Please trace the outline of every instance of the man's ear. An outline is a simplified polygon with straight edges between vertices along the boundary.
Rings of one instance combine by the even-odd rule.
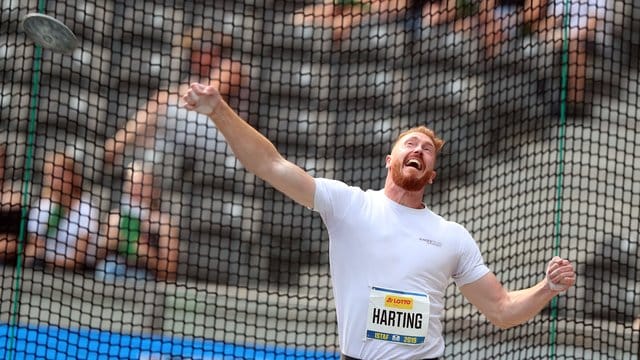
[[[430,175],[428,183],[431,184],[432,184],[436,177],[437,173],[435,170],[432,170]]]
[[[385,166],[388,170],[390,167],[391,157],[390,155],[386,155],[385,160]]]

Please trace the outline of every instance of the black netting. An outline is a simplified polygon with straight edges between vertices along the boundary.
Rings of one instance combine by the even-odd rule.
[[[498,1],[319,1],[2,1],[0,31],[0,164],[2,184],[0,231],[0,356],[4,358],[183,358],[212,359],[339,358],[335,308],[329,273],[327,233],[318,214],[291,201],[244,169],[212,122],[178,104],[185,85],[195,81],[216,84],[233,109],[276,145],[284,156],[314,176],[331,178],[364,188],[383,188],[387,172],[383,161],[398,133],[424,123],[447,141],[439,160],[437,181],[426,190],[425,203],[438,214],[464,225],[476,239],[487,264],[508,289],[528,288],[542,279],[547,261],[556,253],[575,261],[578,283],[523,326],[500,331],[464,299],[453,283],[447,290],[444,318],[445,358],[458,359],[636,359],[640,350],[640,176],[638,118],[640,5],[634,0]],[[27,13],[49,14],[68,26],[79,39],[79,47],[69,55],[36,46],[20,25]]]

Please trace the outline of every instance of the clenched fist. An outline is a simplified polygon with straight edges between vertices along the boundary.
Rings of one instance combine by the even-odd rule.
[[[202,114],[210,115],[223,100],[216,87],[196,83],[192,84],[183,97],[183,100],[187,109],[196,111]]]
[[[576,274],[572,264],[569,260],[563,259],[557,256],[554,256],[547,266],[546,273],[546,280],[548,285],[551,290],[560,292],[566,290],[575,284],[576,280]]]

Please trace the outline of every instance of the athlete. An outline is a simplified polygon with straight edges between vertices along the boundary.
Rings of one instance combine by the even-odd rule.
[[[247,169],[298,203],[319,212],[328,230],[330,242],[330,266],[336,309],[341,352],[344,359],[428,359],[441,357],[445,351],[441,319],[444,309],[444,294],[450,279],[454,280],[464,296],[494,324],[501,328],[508,328],[525,322],[540,312],[552,298],[575,284],[576,275],[571,261],[555,257],[549,262],[544,279],[532,287],[517,291],[507,291],[484,263],[478,247],[471,235],[461,225],[446,220],[431,211],[423,202],[425,187],[434,181],[436,158],[444,143],[427,127],[413,128],[400,135],[385,160],[388,171],[384,188],[376,191],[365,191],[334,180],[314,178],[299,167],[283,158],[271,142],[239,117],[223,100],[215,87],[193,83],[183,98],[186,108],[208,115],[222,133],[236,156]]]

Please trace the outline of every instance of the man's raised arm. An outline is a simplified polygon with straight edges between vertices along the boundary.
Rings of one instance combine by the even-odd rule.
[[[215,87],[193,83],[183,98],[186,108],[209,116],[223,135],[235,155],[247,170],[262,179],[293,200],[312,209],[315,190],[315,180],[301,168],[285,159],[269,140],[237,115],[222,98]]]

